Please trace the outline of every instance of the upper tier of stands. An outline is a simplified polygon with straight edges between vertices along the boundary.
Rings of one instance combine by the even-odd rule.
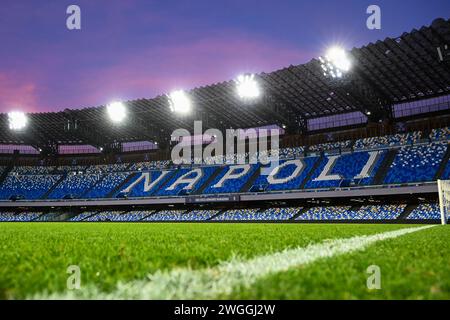
[[[120,163],[108,165],[74,166],[16,166],[5,176],[0,186],[0,200],[17,199],[65,199],[69,198],[84,199],[115,197],[179,196],[189,194],[211,194],[328,188],[357,185],[362,186],[378,183],[390,184],[419,183],[433,181],[437,178],[448,179],[450,175],[448,144],[450,137],[450,128],[433,129],[425,138],[422,132],[417,132],[318,145],[309,147],[286,148],[275,151],[252,155],[228,156],[223,159],[227,163],[239,160],[251,161],[278,154],[281,160],[267,165],[259,163],[243,164],[213,164],[220,158],[206,159],[201,166],[195,164],[175,166],[169,161],[159,161],[132,163]],[[383,179],[375,181],[377,175]],[[385,161],[393,161],[386,165]]]

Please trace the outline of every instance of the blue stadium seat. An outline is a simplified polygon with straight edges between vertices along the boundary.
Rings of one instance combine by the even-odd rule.
[[[443,143],[434,143],[429,145],[419,145],[408,147],[402,147],[393,162],[385,178],[384,182],[387,184],[432,181],[440,165],[447,148],[447,144]]]
[[[33,221],[40,217],[42,214],[42,212],[24,212],[20,213],[8,212],[0,212],[0,222],[28,222]]]
[[[204,184],[217,168],[218,167],[203,167],[199,168],[184,168],[177,170],[175,174],[154,194],[160,196],[170,196],[182,194],[188,194],[193,193],[197,190]],[[172,186],[182,177],[185,179],[193,179],[199,177],[195,184],[189,187],[189,183],[182,183]],[[173,187],[173,189],[168,189]]]
[[[152,195],[166,182],[167,178],[173,174],[173,171],[167,172],[163,175],[163,171],[155,170],[149,171],[135,172],[133,177],[117,192],[116,197],[118,197],[125,194],[129,197],[147,197]],[[148,188],[146,191],[146,184]],[[154,182],[158,182],[154,184]]]
[[[50,194],[48,198],[53,199],[62,199],[68,196],[75,198],[80,198],[96,183],[101,179],[102,175],[98,173],[90,174],[77,174],[69,173],[66,177]]]
[[[220,221],[280,221],[292,219],[293,217],[301,211],[302,207],[290,207],[288,208],[270,208],[260,211],[260,209],[234,209],[228,210],[220,214],[213,218],[213,220]]]
[[[88,193],[83,196],[85,198],[103,198],[107,196],[115,188],[125,181],[125,179],[131,174],[128,172],[111,172],[104,175],[102,179],[101,179],[90,189]]]
[[[251,164],[248,172],[241,177],[237,179],[232,179],[224,181],[223,185],[217,185],[224,177],[229,171],[230,167],[235,167],[233,166],[229,166],[227,165],[222,168],[220,172],[206,188],[203,192],[203,194],[233,193],[240,192],[245,184],[246,184],[249,178],[260,168],[259,164]],[[244,171],[246,169],[240,169],[235,172],[237,174]]]
[[[60,175],[35,175],[31,174],[23,175],[17,175],[13,173],[9,173],[5,180],[3,182],[0,187],[0,199],[9,199],[13,196],[21,196],[25,199],[29,199],[30,200],[42,198],[45,194],[61,177]]]
[[[331,180],[318,180],[321,173],[322,173],[329,161],[330,157],[323,157],[320,164],[312,175],[310,180],[306,184],[305,188],[320,188],[339,187],[345,181],[351,182],[356,179],[359,180],[359,184],[366,185],[372,182],[376,171],[381,164],[384,156],[384,151],[380,151],[372,170],[372,175],[366,178],[358,179],[357,178],[368,161],[370,157],[369,152],[357,152],[340,155],[336,160],[333,167],[329,171],[328,175],[337,175],[341,177]]]
[[[424,204],[420,204],[408,215],[407,219],[412,220],[424,220],[441,219],[440,209],[438,203],[428,203]]]
[[[265,174],[261,174],[254,182],[253,186],[262,186],[263,191],[286,190],[292,190],[299,189],[303,181],[311,170],[318,157],[308,157],[301,160],[303,163],[303,169],[297,176],[290,179],[283,183],[272,183],[268,180],[268,176],[273,170],[265,170]],[[290,177],[299,166],[291,161],[289,162],[292,163],[283,167],[278,171],[274,177],[280,180],[284,178]],[[289,161],[287,160],[281,160],[279,163],[280,166]]]

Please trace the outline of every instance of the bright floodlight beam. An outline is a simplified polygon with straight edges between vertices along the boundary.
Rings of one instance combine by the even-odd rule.
[[[182,114],[186,114],[190,112],[192,107],[191,101],[186,93],[182,90],[176,90],[169,94],[168,97],[170,110],[173,112]]]
[[[107,112],[109,117],[111,121],[115,123],[119,123],[123,121],[126,117],[127,112],[124,104],[120,102],[114,102],[107,105]]]
[[[351,67],[351,61],[346,52],[343,48],[337,47],[331,47],[326,53],[325,57],[319,57],[320,63],[322,68],[324,72],[324,76],[328,76],[334,78],[342,78],[343,75],[350,71]]]
[[[8,113],[8,117],[9,127],[11,130],[18,131],[23,130],[26,126],[28,122],[28,119],[25,113],[16,111],[15,111]]]
[[[237,88],[237,92],[240,98],[245,99],[253,99],[259,97],[261,93],[259,86],[257,82],[254,78],[254,77],[253,73],[249,75],[240,75],[236,80]]]

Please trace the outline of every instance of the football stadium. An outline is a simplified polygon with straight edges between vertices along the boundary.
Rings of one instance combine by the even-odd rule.
[[[17,111],[0,113],[0,299],[214,299],[450,299],[450,230],[446,225],[450,207],[450,50],[450,19],[438,18],[428,24],[351,50],[335,47],[304,64],[295,64],[267,73],[243,74],[239,78],[148,98],[118,102],[91,108],[31,113]]]

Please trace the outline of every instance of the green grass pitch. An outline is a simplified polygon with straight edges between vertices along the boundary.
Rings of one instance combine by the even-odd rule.
[[[64,293],[67,289],[68,265],[78,265],[81,271],[81,290],[86,286],[94,286],[103,292],[114,292],[118,284],[147,279],[147,275],[160,270],[164,272],[179,268],[190,268],[197,270],[212,268],[222,262],[237,258],[245,260],[318,243],[325,243],[333,239],[347,238],[415,227],[410,225],[298,224],[241,224],[99,223],[0,223],[0,299],[21,299],[44,293]],[[431,228],[377,242],[362,250],[322,259],[262,277],[250,286],[236,286],[231,293],[225,293],[216,298],[235,299],[450,299],[450,227],[436,226]],[[365,271],[369,265],[378,265],[381,271],[381,290],[368,290],[366,283],[369,274]]]

